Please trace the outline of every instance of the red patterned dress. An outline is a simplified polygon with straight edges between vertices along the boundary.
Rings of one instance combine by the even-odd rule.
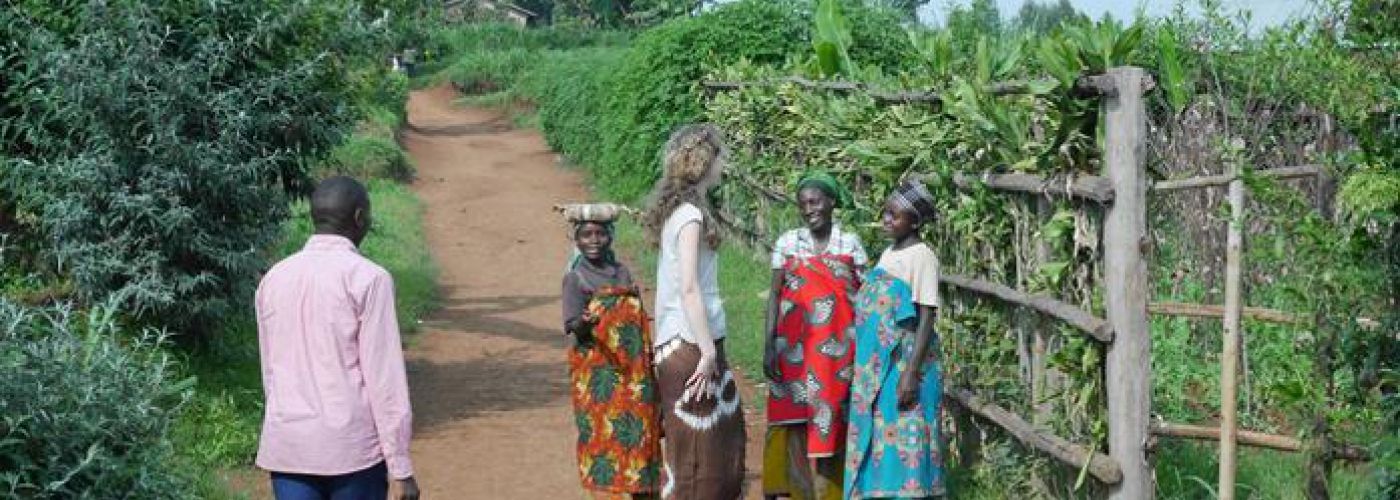
[[[768,416],[770,424],[806,423],[807,453],[809,457],[832,456],[844,447],[846,422],[845,407],[852,377],[851,366],[853,355],[851,329],[853,317],[850,299],[856,287],[853,256],[824,254],[806,258],[789,258],[785,267],[786,277],[780,298],[780,314],[776,338],[780,381],[770,385]]]
[[[652,347],[648,319],[636,291],[632,287],[604,286],[592,291],[586,308],[587,314],[597,319],[591,338],[577,344],[568,354],[571,377],[571,396],[579,435],[577,449],[579,472],[584,488],[595,492],[610,493],[621,499],[626,494],[659,492],[661,484],[661,454],[656,385],[652,369]]]

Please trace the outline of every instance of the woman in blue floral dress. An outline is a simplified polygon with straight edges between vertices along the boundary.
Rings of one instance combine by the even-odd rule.
[[[856,331],[855,370],[850,403],[844,492],[847,499],[881,498],[920,499],[946,494],[939,427],[941,388],[938,344],[933,328],[939,303],[938,292],[939,275],[937,255],[920,237],[920,229],[936,215],[933,199],[925,187],[915,181],[900,185],[886,203],[882,217],[883,225],[893,242],[867,277],[854,302]]]

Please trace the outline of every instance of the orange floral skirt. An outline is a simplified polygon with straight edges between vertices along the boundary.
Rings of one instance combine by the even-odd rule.
[[[656,383],[652,368],[652,350],[648,319],[634,290],[620,287],[605,287],[596,291],[588,306],[588,313],[598,319],[591,338],[573,347],[568,353],[571,378],[571,397],[578,431],[577,454],[579,470],[584,488],[594,491],[619,494],[654,493],[660,490],[662,465]]]

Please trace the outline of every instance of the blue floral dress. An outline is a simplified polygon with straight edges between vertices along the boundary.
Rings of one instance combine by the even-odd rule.
[[[856,328],[855,374],[851,392],[844,493],[847,499],[878,498],[924,498],[945,494],[943,459],[940,448],[939,422],[941,383],[936,337],[928,351],[929,358],[922,364],[922,381],[918,405],[904,413],[897,409],[897,386],[914,348],[917,311],[909,283],[878,267],[869,272],[855,300]]]

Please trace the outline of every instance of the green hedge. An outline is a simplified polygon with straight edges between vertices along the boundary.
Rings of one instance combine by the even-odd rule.
[[[775,63],[804,47],[808,28],[801,14],[784,2],[744,1],[724,5],[698,17],[674,19],[640,35],[615,70],[585,73],[592,78],[606,78],[607,98],[595,125],[567,131],[587,137],[573,140],[592,140],[601,142],[601,153],[595,157],[575,157],[577,161],[589,166],[597,186],[605,197],[634,202],[643,195],[657,176],[660,149],[672,130],[679,125],[699,120],[702,112],[698,82],[704,76],[707,65],[727,64],[745,58],[757,61]]]
[[[604,155],[605,147],[599,136],[605,133],[602,129],[602,117],[608,116],[607,101],[611,91],[609,75],[618,70],[626,51],[618,48],[593,48],[547,54],[520,82],[520,90],[536,101],[539,125],[552,148],[563,153],[574,161],[586,165],[598,165]]]
[[[0,139],[0,205],[14,217],[2,228],[28,252],[33,271],[71,284],[75,299],[88,304],[120,299],[123,313],[147,323],[184,332],[208,333],[217,320],[245,306],[262,263],[261,249],[276,241],[288,197],[304,193],[311,182],[310,167],[350,133],[365,105],[393,100],[402,86],[386,84],[387,72],[379,55],[394,38],[376,12],[366,13],[359,1],[131,2],[21,2],[0,12]],[[412,2],[382,1],[386,8]]]
[[[193,493],[193,474],[178,465],[174,450],[166,434],[189,397],[192,382],[175,380],[172,361],[158,348],[159,339],[152,331],[123,343],[113,307],[97,307],[81,313],[65,307],[27,308],[0,297],[0,371],[6,374],[0,381],[0,481],[0,498],[189,498]]]

